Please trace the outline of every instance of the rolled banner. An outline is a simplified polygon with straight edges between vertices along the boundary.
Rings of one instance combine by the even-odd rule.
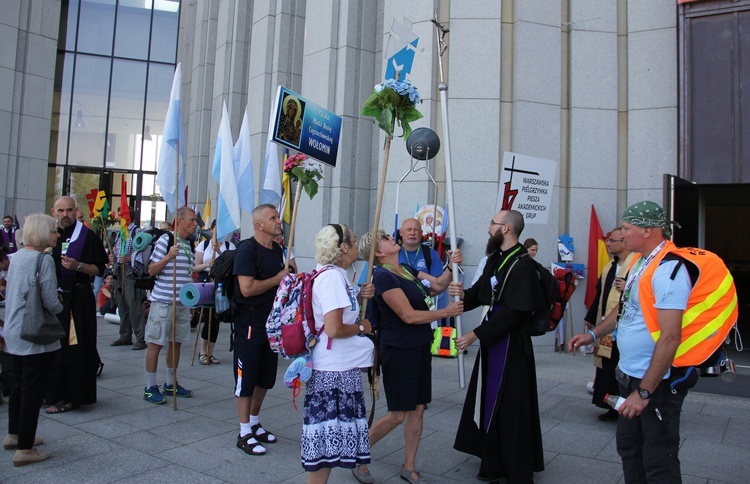
[[[153,235],[147,232],[141,231],[133,238],[132,242],[132,246],[135,251],[141,251],[150,244],[153,240]]]
[[[207,283],[189,283],[182,286],[179,295],[180,302],[186,307],[193,308],[191,307],[213,305],[215,296],[215,285],[212,281]]]

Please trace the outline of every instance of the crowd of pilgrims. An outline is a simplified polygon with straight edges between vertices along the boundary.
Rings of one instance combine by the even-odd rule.
[[[510,258],[536,253],[537,243],[519,244],[524,219],[516,211],[501,211],[490,222],[486,256],[471,288],[453,282],[452,266],[463,261],[460,250],[441,255],[423,242],[423,227],[417,219],[406,219],[395,237],[382,231],[364,233],[359,239],[346,223],[325,225],[313,238],[317,275],[312,291],[315,328],[319,341],[305,365],[310,369],[304,402],[300,460],[310,482],[326,482],[333,467],[349,469],[357,481],[370,484],[374,479],[369,469],[372,446],[403,423],[404,457],[400,478],[414,484],[425,479],[416,464],[424,413],[432,395],[431,348],[435,324],[482,305],[490,309],[478,327],[455,340],[457,350],[463,352],[478,339],[480,349],[471,378],[454,445],[455,449],[480,457],[479,479],[530,483],[534,472],[544,470],[532,344],[522,324],[540,297],[530,256],[521,259],[499,299],[495,286],[507,273]],[[171,341],[160,306],[159,290],[174,299],[180,288],[172,286],[172,260],[187,263],[189,277],[175,276],[179,283],[207,280],[216,257],[226,250],[237,250],[234,269],[239,291],[233,363],[240,428],[236,447],[250,455],[264,455],[277,436],[261,426],[258,416],[266,391],[275,385],[278,355],[271,353],[263,327],[281,277],[297,269],[292,255],[283,245],[283,228],[277,209],[265,204],[253,210],[253,243],[218,243],[214,237],[196,241],[186,250],[185,240],[201,233],[195,211],[183,206],[173,222],[162,227],[174,234],[174,246],[160,238],[150,259],[158,278],[152,294],[137,291],[126,298],[127,278],[119,281],[134,249],[117,235],[106,244],[88,225],[71,197],[59,197],[52,209],[53,216],[38,214],[26,216],[23,229],[4,224],[0,267],[2,283],[8,280],[3,356],[3,393],[9,396],[9,428],[3,447],[16,450],[12,462],[17,466],[45,461],[51,454],[36,449],[45,441],[35,434],[40,407],[48,414],[74,411],[97,402],[96,379],[103,369],[97,350],[97,315],[120,321],[120,336],[112,345],[146,349],[146,402],[165,403],[165,396],[190,397],[193,393],[174,380],[179,357],[167,349],[167,379],[161,389],[154,379],[160,348]],[[57,316],[66,333],[60,340],[45,346],[29,342],[19,336],[29,286],[38,282],[44,308]],[[387,412],[368,426],[362,370],[372,366],[376,346],[382,374],[380,385],[387,401]],[[357,284],[351,277],[353,262],[368,258],[372,247],[375,256],[372,282]],[[199,361],[205,365],[222,363],[212,354],[219,326],[208,332],[204,323]],[[175,318],[178,344],[186,341],[184,325],[206,322],[197,309],[192,315],[183,310]],[[39,254],[52,255],[41,258],[39,274],[32,269]],[[368,300],[367,317],[360,317],[360,307]],[[129,236],[141,229],[133,222]],[[251,379],[249,369],[260,375]]]

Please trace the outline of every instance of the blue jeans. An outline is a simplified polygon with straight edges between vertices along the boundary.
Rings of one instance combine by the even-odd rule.
[[[667,378],[661,382],[652,395],[646,408],[639,417],[631,419],[621,416],[618,420],[616,443],[618,453],[622,460],[624,477],[627,484],[638,483],[681,483],[680,463],[678,453],[680,441],[679,430],[681,408],[688,390],[672,392]],[[617,368],[616,373],[621,395],[627,398],[640,384],[641,380],[627,376]]]

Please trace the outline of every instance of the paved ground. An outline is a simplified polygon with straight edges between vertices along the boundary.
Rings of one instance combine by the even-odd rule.
[[[280,439],[263,457],[247,456],[235,447],[238,425],[232,392],[233,382],[228,345],[228,326],[222,326],[217,354],[223,364],[190,367],[192,347],[184,349],[180,374],[181,382],[195,391],[194,398],[178,399],[178,411],[173,411],[171,398],[168,405],[155,406],[142,400],[144,381],[144,352],[109,345],[117,336],[117,326],[99,321],[99,348],[105,367],[99,382],[99,403],[79,411],[53,416],[41,415],[39,430],[53,456],[48,462],[19,468],[12,467],[10,450],[0,460],[0,479],[3,483],[62,482],[186,482],[300,483],[306,480],[298,459],[302,414],[291,407],[291,391],[279,383],[269,394],[261,415],[264,426],[274,431]],[[591,404],[585,385],[594,373],[590,357],[560,353],[538,348],[537,363],[546,469],[534,477],[538,483],[622,483],[620,463],[614,444],[615,424],[596,420],[602,411]],[[747,483],[750,469],[750,399],[695,393],[688,395],[683,411],[681,459],[684,483]],[[433,401],[428,408],[417,464],[433,482],[477,482],[478,460],[451,449],[465,392],[457,387],[456,360],[433,359]],[[403,434],[398,429],[373,448],[372,472],[377,483],[397,483],[403,454]],[[357,483],[348,471],[333,469],[331,483]],[[0,426],[7,426],[6,406],[0,407]],[[474,357],[474,351],[466,357],[467,380]],[[160,361],[159,381],[164,380],[164,359]],[[376,415],[382,415],[384,402],[381,398]],[[286,361],[281,361],[279,375],[286,369]]]

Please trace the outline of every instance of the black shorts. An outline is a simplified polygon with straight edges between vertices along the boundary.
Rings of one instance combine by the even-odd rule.
[[[387,401],[387,407],[389,411],[415,411],[418,405],[431,403],[431,362],[430,345],[414,348],[404,349],[383,345],[380,348],[380,355],[382,370],[383,387]]]
[[[253,317],[242,310],[235,320],[234,359],[235,397],[251,397],[256,386],[265,389],[271,389],[275,385],[278,363],[278,355],[271,350],[265,330],[265,319],[262,324],[252,321]]]

